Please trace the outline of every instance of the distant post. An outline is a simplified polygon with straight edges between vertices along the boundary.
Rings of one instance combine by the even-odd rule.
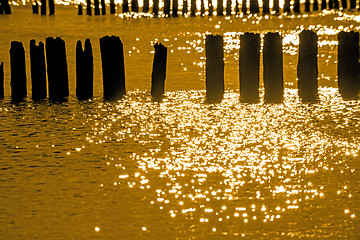
[[[226,0],[226,15],[229,16],[231,15],[231,12],[232,8],[231,10],[232,6],[231,7],[232,3],[232,0]]]
[[[66,54],[65,41],[59,37],[56,38],[48,37],[45,42],[46,54],[47,66],[49,95],[49,99],[55,101],[65,101],[69,95],[68,72]]]
[[[235,0],[235,14],[238,15],[239,15],[240,10],[239,9],[239,4],[238,0]]]
[[[305,3],[305,12],[310,12],[310,0],[306,0]]]
[[[321,0],[321,10],[323,10],[327,9],[327,4],[326,0]]]
[[[246,16],[247,12],[246,0],[242,0],[242,6],[241,9],[244,16],[245,14]]]
[[[294,0],[294,6],[293,7],[294,13],[300,13],[300,0]]]
[[[201,16],[204,16],[205,14],[205,5],[204,0],[201,0],[201,4],[200,11]]]
[[[281,12],[280,11],[279,6],[279,0],[274,0],[273,5],[273,10],[277,13]]]
[[[87,0],[87,6],[86,4],[87,11],[87,15],[90,16],[92,15],[92,13],[91,0]]]
[[[339,0],[334,0],[334,9],[339,9],[340,7]]]
[[[159,101],[163,98],[166,75],[167,55],[167,49],[164,45],[160,44],[155,44],[154,49],[155,47],[155,51],[153,64],[152,79],[151,90],[151,94],[154,99]]]
[[[239,77],[240,93],[240,97],[241,101],[246,102],[259,102],[259,74],[260,52],[260,35],[253,33],[246,33],[240,36],[239,64]]]
[[[191,0],[191,15],[192,17],[196,16],[196,0]]]
[[[329,8],[331,11],[334,7],[334,0],[329,0],[328,3]]]
[[[7,14],[11,14],[11,7],[8,2],[8,0],[1,0],[1,5],[2,9],[1,14],[3,13]]]
[[[106,15],[106,7],[105,0],[101,0],[101,9],[102,15]]]
[[[94,15],[100,15],[99,0],[94,0]]]
[[[82,4],[78,4],[78,15],[83,15],[83,11]]]
[[[264,0],[263,3],[263,14],[269,14],[270,12],[270,0]]]
[[[33,14],[38,14],[39,12],[39,6],[37,1],[36,0],[33,4],[32,2],[32,6]]]
[[[156,17],[158,15],[159,9],[159,0],[153,0],[153,13]]]
[[[166,16],[170,16],[170,0],[164,0],[164,13]]]
[[[350,0],[350,9],[355,9],[356,7],[356,0]]]
[[[223,0],[217,0],[217,16],[223,16]]]
[[[178,15],[178,0],[173,0],[172,12],[172,16],[175,17],[179,16]]]
[[[290,13],[291,12],[290,5],[290,0],[285,0],[284,3],[283,11],[286,13]]]
[[[259,5],[258,0],[250,0],[250,13],[253,14],[259,13]]]
[[[4,65],[2,61],[0,64],[0,99],[3,99],[4,97]]]
[[[41,15],[46,15],[47,9],[47,5],[46,0],[41,0]]]
[[[144,13],[148,13],[149,11],[149,0],[144,0],[143,3],[143,11]]]
[[[26,74],[25,53],[24,48],[22,43],[17,41],[12,41],[11,43],[10,56],[11,78],[11,96],[12,100],[16,101],[20,101],[24,100],[27,96],[27,81]]]
[[[182,14],[185,15],[188,13],[188,4],[187,0],[184,0],[183,3]]]
[[[313,5],[313,11],[318,11],[319,9],[319,5],[318,0],[314,0]]]
[[[90,39],[85,39],[84,50],[83,49],[80,39],[77,43],[76,48],[76,95],[79,100],[85,100],[89,99],[93,97],[93,54]]]
[[[214,8],[212,2],[212,0],[208,0],[208,8],[209,16],[212,16],[213,14]]]
[[[223,37],[219,35],[207,35],[205,40],[206,58],[206,97],[208,101],[213,102],[213,101],[217,102],[223,100],[224,88],[224,64],[223,41]]]
[[[317,42],[318,38],[316,33],[311,30],[305,30],[300,33],[300,41],[298,55],[297,75],[298,79],[298,89],[299,95],[302,100],[306,102],[310,102],[318,100],[318,76],[317,55],[318,51]]]
[[[114,0],[110,0],[110,14],[115,14],[116,10],[115,5],[115,1]]]
[[[132,0],[131,3],[131,11],[137,13],[139,12],[138,7],[139,9],[138,5],[138,1],[136,0]],[[170,0],[166,0],[168,1]]]
[[[265,102],[281,102],[283,99],[284,88],[283,71],[283,57],[282,42],[282,38],[279,33],[267,33],[264,38],[263,57],[263,69],[264,67],[263,77],[265,92],[264,98]]]
[[[31,69],[32,91],[32,99],[35,100],[41,100],[46,98],[47,96],[46,72],[45,58],[44,49],[44,45],[40,40],[39,45],[40,46],[36,46],[36,42],[34,39],[30,41],[30,57]]]
[[[49,0],[49,15],[54,15],[55,13],[55,7],[54,0]]]
[[[347,0],[341,0],[341,2],[343,9],[347,9]]]
[[[100,46],[102,65],[103,77],[104,99],[109,100],[117,100],[121,98],[126,94],[125,81],[125,73],[124,58],[123,45],[119,37],[115,36],[105,36],[100,39]]]

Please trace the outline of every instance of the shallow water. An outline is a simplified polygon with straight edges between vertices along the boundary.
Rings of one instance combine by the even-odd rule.
[[[11,103],[9,99],[9,70],[6,71],[6,99],[0,102],[0,138],[1,146],[0,177],[0,239],[108,239],[239,239],[277,239],[300,238],[359,239],[360,191],[359,123],[360,117],[360,101],[342,101],[336,89],[336,33],[343,28],[358,30],[358,23],[354,15],[340,16],[336,13],[324,16],[314,15],[304,18],[274,17],[270,19],[214,18],[124,19],[114,16],[96,17],[76,16],[76,8],[59,6],[54,17],[32,16],[29,7],[13,8],[13,16],[0,16],[1,22],[6,31],[0,33],[0,55],[8,67],[10,40],[24,40],[28,58],[28,44],[30,39],[44,40],[48,36],[62,36],[66,41],[67,47],[71,94],[67,103],[35,102]],[[239,35],[246,31],[266,32],[280,29],[284,36],[284,74],[287,88],[283,104],[245,104],[239,102],[237,58]],[[315,27],[319,35],[319,62],[320,102],[313,104],[302,104],[298,98],[296,89],[297,35],[301,28]],[[101,72],[98,39],[105,34],[119,35],[124,43],[128,94],[119,102],[102,102]],[[224,100],[219,104],[204,103],[204,37],[207,32],[225,35],[226,91]],[[75,58],[74,54],[76,40],[90,37],[93,43],[95,64],[95,99],[80,103],[74,97]],[[149,92],[153,52],[152,44],[158,40],[169,46],[166,100],[161,103],[152,102]]]

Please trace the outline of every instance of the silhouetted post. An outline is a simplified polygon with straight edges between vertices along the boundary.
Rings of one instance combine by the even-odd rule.
[[[200,12],[201,16],[204,16],[205,14],[205,7],[204,0],[201,0],[201,5]]]
[[[35,1],[32,5],[33,14],[38,14],[39,12],[39,6],[37,1]]]
[[[239,9],[239,5],[238,0],[235,0],[235,14],[238,15],[240,11]]]
[[[242,5],[241,9],[243,14],[246,15],[247,13],[247,11],[246,0],[242,0]]]
[[[47,5],[46,0],[41,0],[41,15],[46,15],[47,9]]]
[[[143,3],[143,11],[144,13],[148,13],[149,11],[149,0],[144,0]]]
[[[239,64],[239,77],[240,93],[240,97],[241,101],[246,102],[259,102],[259,74],[260,52],[260,35],[253,33],[246,33],[240,36]]]
[[[331,11],[334,7],[334,0],[329,0],[328,3],[329,8]]]
[[[317,87],[318,89],[318,76],[317,55],[318,51],[317,42],[318,38],[316,33],[310,30],[303,30],[300,34],[300,41],[298,55],[297,75],[298,79],[298,92],[301,99],[306,102],[313,101],[317,100],[318,94]]]
[[[138,11],[139,8],[138,5],[138,1],[136,0],[132,0],[131,3],[131,11],[137,13],[138,13],[139,9]],[[165,0],[168,1],[170,0]]]
[[[281,12],[280,11],[279,6],[279,0],[274,0],[273,3],[273,10],[277,13]]]
[[[347,0],[341,0],[341,2],[343,9],[347,9]]]
[[[49,0],[49,15],[54,15],[55,13],[55,7],[54,0]]]
[[[290,0],[285,0],[284,3],[283,11],[286,13],[290,13],[291,12],[290,5]]]
[[[100,47],[102,63],[103,79],[104,99],[109,100],[118,100],[126,94],[125,81],[125,73],[124,58],[123,45],[119,37],[115,36],[105,36],[100,39]]]
[[[2,1],[0,0],[0,15],[4,14],[4,10],[2,5]]]
[[[160,100],[163,98],[164,92],[164,88],[166,76],[167,53],[167,48],[163,45],[161,43],[159,44],[155,44],[154,49],[155,47],[155,52],[153,64],[152,79],[151,89],[151,93],[152,97],[156,100]]]
[[[224,60],[223,41],[223,37],[219,35],[213,36],[215,35],[207,35],[205,43],[206,53],[206,96],[207,100],[211,102],[215,101],[215,102],[223,100],[224,88]]]
[[[153,13],[156,17],[158,15],[159,9],[159,0],[153,0]]]
[[[313,11],[318,11],[319,9],[319,5],[318,0],[314,0],[313,5]]]
[[[36,41],[31,39],[30,44],[30,58],[31,68],[32,90],[32,99],[35,100],[41,100],[46,98],[47,96],[46,72],[45,58],[44,49],[44,45],[40,40],[39,45],[40,46],[36,46]]]
[[[183,15],[187,14],[188,10],[188,4],[187,0],[184,0],[183,3],[182,13]]]
[[[269,14],[270,12],[270,0],[264,0],[263,3],[263,14]]]
[[[310,0],[306,0],[305,3],[305,12],[310,12]]]
[[[321,10],[323,10],[327,9],[327,4],[326,0],[321,0]]]
[[[85,100],[89,99],[93,97],[93,57],[92,48],[91,44],[90,39],[85,39],[84,51],[80,39],[77,43],[76,48],[76,95],[79,100]]]
[[[338,0],[334,0],[334,9],[339,9],[340,8],[339,1]]]
[[[110,0],[110,14],[115,14],[116,10],[115,5],[115,1],[114,0]]]
[[[100,15],[99,0],[94,0],[94,15]]]
[[[284,89],[283,72],[283,59],[282,42],[282,38],[279,33],[267,33],[264,38],[263,59],[263,65],[264,69],[263,76],[265,92],[264,98],[265,102],[281,102],[283,98]]]
[[[258,0],[250,0],[250,13],[252,14],[259,13],[259,7]]]
[[[2,61],[0,64],[0,99],[3,99],[4,97],[4,65]]]
[[[217,16],[223,16],[223,0],[217,0]]]
[[[356,7],[356,0],[350,0],[350,9],[355,9]]]
[[[337,37],[338,37],[338,85],[340,93],[344,99],[356,99],[360,91],[360,75],[359,52],[359,33],[352,31],[350,32],[340,32]]]
[[[164,0],[164,13],[166,16],[170,16],[170,0]]]
[[[87,0],[87,4],[86,9],[87,7],[87,15],[90,16],[92,15],[92,13],[91,0]]]
[[[208,0],[208,8],[209,16],[212,16],[213,14],[214,8],[212,2],[212,0]]]
[[[129,11],[129,5],[128,0],[123,0],[123,4],[122,7],[123,13],[128,13]],[[154,3],[155,5],[155,0]]]
[[[12,100],[16,101],[20,101],[25,99],[27,96],[27,87],[26,72],[25,57],[25,53],[24,48],[22,43],[17,41],[12,41],[11,44],[10,54],[11,80],[11,96]]]
[[[78,15],[83,15],[83,11],[82,4],[78,4]]]
[[[179,16],[178,15],[178,0],[173,0],[172,12],[172,16],[175,17]]]
[[[232,1],[230,0],[226,0],[226,15],[229,16],[231,15],[231,7]]]
[[[46,51],[47,69],[48,79],[49,99],[55,101],[65,101],[69,94],[68,72],[66,54],[65,41],[59,37],[56,38],[48,37],[45,44]]]
[[[11,8],[8,2],[8,0],[1,0],[2,12],[5,14],[11,14]]]
[[[191,10],[190,8],[191,12],[191,16],[193,17],[196,16],[196,0],[191,0]]]
[[[300,13],[300,0],[294,0],[294,4],[293,9],[294,13]]]
[[[102,15],[106,15],[106,7],[105,0],[101,0],[101,9]]]

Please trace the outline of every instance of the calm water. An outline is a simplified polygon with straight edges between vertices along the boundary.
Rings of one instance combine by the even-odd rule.
[[[247,18],[191,18],[125,19],[118,16],[91,17],[77,16],[75,6],[57,7],[55,17],[32,16],[30,6],[14,8],[12,16],[0,16],[1,29],[0,36],[0,61],[6,62],[6,99],[0,102],[0,181],[0,239],[239,239],[278,239],[299,238],[360,239],[360,174],[360,101],[342,101],[336,89],[336,35],[341,29],[359,30],[360,15],[356,12],[340,16],[336,13],[311,15],[301,19],[295,17]],[[23,40],[29,60],[29,39],[43,40],[48,36],[61,36],[66,40],[68,57],[71,96],[68,103],[33,102],[11,103],[9,97],[9,47],[12,40]],[[284,70],[287,89],[284,104],[245,104],[239,102],[238,79],[238,61],[239,35],[246,31],[264,32],[279,30],[284,36]],[[124,43],[128,94],[122,101],[110,103],[102,101],[101,70],[98,39],[107,34],[119,35]],[[319,35],[319,64],[320,102],[310,105],[301,103],[297,97],[296,74],[298,35],[302,28],[313,28]],[[204,38],[207,33],[222,33],[225,38],[226,98],[219,104],[205,104]],[[74,97],[75,87],[75,42],[90,37],[93,43],[95,66],[95,98],[86,102],[78,102]],[[149,91],[154,42],[161,42],[168,46],[167,98],[161,103],[152,102]]]

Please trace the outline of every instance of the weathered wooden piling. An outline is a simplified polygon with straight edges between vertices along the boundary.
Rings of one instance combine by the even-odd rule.
[[[239,76],[240,96],[240,100],[244,102],[259,102],[259,74],[260,52],[260,35],[253,33],[246,33],[240,36],[239,64]]]
[[[355,9],[356,7],[356,0],[350,0],[350,9]]]
[[[223,99],[224,89],[224,58],[223,41],[223,37],[219,35],[207,35],[205,40],[206,60],[206,97],[208,101],[213,102],[221,101]]]
[[[143,3],[143,11],[144,13],[148,13],[149,11],[149,0],[144,0]]]
[[[90,39],[85,39],[84,50],[80,39],[77,43],[76,48],[76,95],[79,100],[85,100],[89,99],[93,97],[93,54]]]
[[[0,99],[3,99],[4,97],[4,65],[2,61],[0,64]]]
[[[47,9],[47,4],[46,0],[41,0],[41,10],[40,8],[41,12],[41,15],[46,15]]]
[[[7,14],[11,14],[11,7],[8,1],[9,0],[1,0],[2,13],[1,11],[1,13]]]
[[[139,0],[131,0],[131,11],[137,13],[139,12],[138,1]],[[170,0],[165,0],[168,1]]]
[[[310,0],[305,0],[305,12],[310,12],[310,7],[311,3],[310,5]]]
[[[285,0],[284,3],[283,11],[286,13],[290,13],[291,12],[290,5],[291,7],[290,0]]]
[[[318,11],[319,9],[319,5],[318,0],[314,0],[313,5],[313,11]]]
[[[200,15],[203,16],[205,15],[205,5],[204,0],[199,1],[201,2],[200,5]]]
[[[153,63],[152,77],[151,88],[151,93],[152,97],[156,100],[160,100],[163,98],[166,75],[167,55],[167,49],[164,45],[160,44],[155,44],[154,48],[155,48],[154,60]]]
[[[100,39],[100,47],[102,63],[104,96],[104,99],[109,100],[118,100],[126,94],[125,81],[125,73],[124,58],[123,45],[119,37],[115,36],[105,36]]]
[[[187,0],[184,0],[183,3],[182,14],[184,15],[188,13],[188,4]]]
[[[282,42],[282,38],[279,33],[267,33],[264,38],[263,57],[263,67],[264,69],[263,74],[263,78],[265,91],[264,98],[265,102],[281,102],[283,98],[284,89],[283,70],[283,59]]]
[[[101,0],[101,11],[102,15],[106,15],[106,7],[105,0]]]
[[[122,9],[123,13],[128,13],[129,11],[129,5],[128,0],[123,0],[123,2]],[[155,5],[155,0],[154,3]]]
[[[115,14],[116,10],[115,5],[115,1],[114,0],[110,0],[110,14]]]
[[[223,16],[223,0],[217,0],[217,16]]]
[[[158,15],[159,11],[159,0],[153,0],[153,13],[156,17]]]
[[[36,0],[33,4],[32,2],[32,8],[33,14],[38,14],[39,12],[39,6],[37,1]]]
[[[300,13],[300,0],[294,0],[294,2],[293,9],[294,13]]]
[[[259,13],[259,5],[258,0],[250,0],[250,13],[253,14]]]
[[[263,14],[269,14],[270,12],[270,0],[264,0],[263,3]]]
[[[46,98],[47,96],[46,72],[45,58],[44,49],[44,44],[40,41],[38,46],[36,46],[36,41],[31,39],[30,44],[30,62],[31,67],[32,99],[35,100],[41,100]]]
[[[242,0],[242,5],[241,10],[244,16],[245,15],[247,14],[247,11],[246,0]]]
[[[343,9],[347,9],[347,0],[341,0],[341,4]]]
[[[190,11],[191,12],[190,15],[191,16],[193,17],[196,16],[196,9],[197,11],[196,6],[196,0],[191,0],[191,4]]]
[[[175,17],[179,16],[178,15],[178,0],[173,0],[172,12],[172,16]]]
[[[49,15],[54,15],[55,13],[55,7],[54,0],[49,0]]]
[[[87,10],[87,15],[90,16],[92,15],[92,13],[91,0],[87,0],[86,8]]]
[[[321,0],[321,10],[323,10],[327,9],[327,1],[325,0]]]
[[[209,16],[212,16],[214,11],[214,6],[213,8],[212,0],[209,0],[208,3],[208,10]]]
[[[55,101],[65,101],[69,95],[68,70],[67,65],[66,52],[65,41],[59,37],[56,38],[48,37],[45,43],[46,52],[47,68],[48,79],[49,99]]]
[[[303,30],[300,34],[300,41],[298,53],[297,78],[298,76],[298,90],[299,96],[303,101],[308,102],[316,101],[318,98],[318,70],[317,57],[318,49],[317,42],[318,38],[316,33],[311,30]]]
[[[25,53],[24,48],[22,43],[17,41],[12,41],[11,43],[10,56],[11,78],[11,96],[12,100],[16,101],[20,101],[24,100],[27,96],[27,83],[26,74]]]
[[[238,15],[240,11],[239,8],[239,4],[238,0],[235,0],[235,14]]]
[[[274,0],[273,3],[273,10],[277,13],[281,12],[280,11],[279,6],[279,0]]]
[[[100,15],[100,10],[99,3],[100,5],[99,0],[94,0],[94,15]]]
[[[232,8],[231,4],[232,6],[232,1],[230,0],[226,0],[226,15],[229,16],[231,15],[231,9],[232,11],[231,6]]]
[[[344,99],[357,99],[360,92],[360,75],[359,52],[359,33],[352,31],[350,32],[340,32],[337,37],[338,39],[338,85],[340,93]]]
[[[166,16],[170,16],[170,10],[171,12],[170,7],[170,0],[164,0],[164,13]]]
[[[83,15],[83,9],[82,4],[78,4],[78,15]]]

